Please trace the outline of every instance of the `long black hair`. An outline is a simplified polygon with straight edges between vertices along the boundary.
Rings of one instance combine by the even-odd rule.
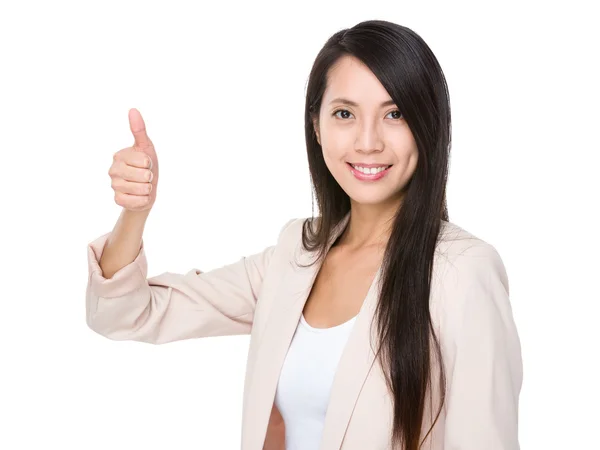
[[[433,326],[429,309],[430,285],[435,250],[443,220],[448,221],[446,189],[451,141],[451,117],[447,84],[441,68],[432,51],[419,35],[404,26],[381,20],[369,20],[337,32],[329,38],[318,54],[310,73],[307,89],[305,109],[305,135],[311,181],[320,214],[317,221],[310,217],[303,223],[302,244],[307,251],[317,251],[318,258],[323,258],[333,229],[350,211],[350,199],[328,170],[318,141],[314,123],[318,118],[330,68],[344,55],[357,57],[374,73],[400,110],[414,137],[418,150],[418,162],[412,177],[404,188],[402,203],[395,215],[383,260],[378,304],[375,316],[379,338],[377,354],[394,401],[393,431],[391,438],[391,447],[406,450],[415,450],[419,448],[428,394],[433,382],[433,359],[438,357],[440,373],[439,384],[441,402],[434,421],[424,437],[429,434],[439,417],[445,397],[445,380],[440,345]]]

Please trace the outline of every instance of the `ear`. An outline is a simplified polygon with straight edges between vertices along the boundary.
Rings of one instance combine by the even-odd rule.
[[[315,131],[316,137],[319,144],[320,145],[321,145],[319,128],[318,124],[317,119],[313,119],[313,127]]]

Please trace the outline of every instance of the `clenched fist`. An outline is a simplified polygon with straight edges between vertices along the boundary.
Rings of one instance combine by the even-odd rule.
[[[115,193],[114,198],[117,204],[130,211],[141,211],[150,210],[155,202],[158,182],[158,162],[154,147],[146,132],[145,123],[139,111],[134,108],[129,110],[129,122],[131,131],[134,137],[134,145],[120,150],[113,155],[113,162],[108,172],[111,179],[111,186]]]

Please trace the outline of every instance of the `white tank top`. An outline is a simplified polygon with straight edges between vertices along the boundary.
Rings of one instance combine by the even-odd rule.
[[[338,326],[327,328],[314,328],[308,324],[302,315],[285,358],[278,384],[275,399],[275,403],[284,420],[285,426],[286,450],[318,450],[334,376],[342,353],[357,316]]]

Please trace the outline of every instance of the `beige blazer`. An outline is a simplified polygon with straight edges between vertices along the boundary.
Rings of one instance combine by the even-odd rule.
[[[243,400],[242,450],[284,450],[284,424],[274,404],[277,384],[284,359],[320,265],[307,268],[296,267],[294,260],[305,265],[312,257],[301,249],[301,219],[292,219],[282,228],[276,244],[226,266],[205,272],[194,268],[183,274],[167,272],[147,279],[147,264],[143,241],[137,258],[109,279],[104,279],[98,263],[109,232],[88,244],[89,280],[86,295],[87,323],[92,330],[112,340],[133,340],[157,344],[200,337],[250,334]],[[509,300],[508,278],[502,260],[494,247],[452,223],[444,220],[441,239],[435,257],[430,299],[430,308],[436,332],[440,336],[447,379],[446,406],[422,448],[432,450],[518,450],[518,404],[522,381],[521,347]],[[379,363],[374,357],[369,338],[375,343],[375,326],[369,327],[377,301],[376,288],[382,272],[378,272],[365,299],[342,356],[334,379],[321,442],[320,450],[387,450],[391,430],[392,404]],[[440,394],[433,388],[434,405],[427,408],[422,437],[433,421]],[[328,249],[343,230],[349,219],[349,214],[333,233]]]

